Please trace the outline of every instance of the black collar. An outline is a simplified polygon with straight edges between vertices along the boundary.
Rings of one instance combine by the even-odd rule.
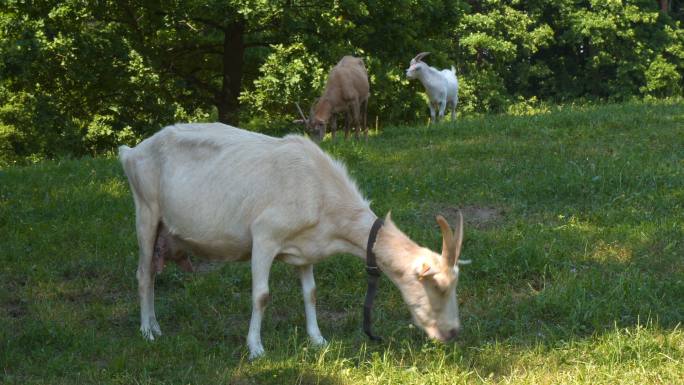
[[[385,221],[381,218],[377,218],[373,224],[369,234],[367,246],[366,265],[366,269],[368,276],[368,288],[364,304],[364,312],[363,329],[370,339],[374,341],[381,341],[382,339],[372,333],[371,326],[371,314],[374,298],[377,292],[378,282],[381,272],[377,265],[375,255],[373,249],[378,233]]]

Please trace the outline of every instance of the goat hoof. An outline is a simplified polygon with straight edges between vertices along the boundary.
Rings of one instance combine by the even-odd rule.
[[[152,329],[148,327],[142,327],[142,325],[140,329],[144,339],[148,340],[149,341],[154,341],[155,338]]]
[[[326,339],[321,336],[317,336],[313,337],[314,336],[310,337],[311,344],[317,347],[322,347],[327,345],[328,343]]]
[[[264,346],[257,346],[253,348],[250,347],[250,351],[249,360],[252,361],[264,356],[265,355],[265,351],[263,347]]]
[[[160,327],[156,319],[152,319],[151,321],[150,319],[150,328],[152,333],[157,336],[161,336],[162,334]]]
[[[160,327],[156,319],[150,318],[147,323],[141,324],[140,330],[143,336],[146,340],[153,341],[155,338],[155,336],[161,336],[162,334]]]

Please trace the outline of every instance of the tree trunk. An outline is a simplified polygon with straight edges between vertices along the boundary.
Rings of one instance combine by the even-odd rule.
[[[666,13],[669,11],[669,0],[659,0],[661,12]]]
[[[244,56],[245,48],[244,44],[245,22],[242,19],[229,26],[224,31],[223,58],[223,73],[222,88],[216,99],[216,106],[218,110],[218,118],[220,122],[237,126],[239,123],[239,103],[238,98],[240,94],[242,80]]]

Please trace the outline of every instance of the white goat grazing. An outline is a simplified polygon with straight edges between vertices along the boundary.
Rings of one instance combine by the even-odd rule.
[[[369,233],[376,217],[341,163],[334,160],[307,138],[291,135],[275,138],[217,123],[170,125],[133,148],[120,146],[119,157],[129,181],[135,203],[137,237],[140,251],[137,275],[141,307],[141,330],[144,337],[152,340],[161,333],[154,311],[154,279],[159,265],[154,263],[155,253],[170,253],[176,261],[184,261],[181,251],[205,259],[225,261],[251,260],[252,280],[252,313],[247,340],[251,359],[264,354],[260,330],[264,310],[269,300],[268,278],[272,263],[276,259],[298,267],[303,293],[308,334],[314,344],[325,344],[316,320],[313,264],[332,254],[349,253],[365,259]],[[396,227],[388,214],[373,246],[378,265],[398,287],[416,322],[432,339],[447,340],[455,336],[460,329],[456,291],[462,235],[462,218],[459,213],[457,228],[453,234],[444,217],[437,217],[443,236],[443,247],[441,255],[416,244]],[[165,244],[170,251],[154,251],[155,244]]]
[[[351,123],[355,128],[355,137],[359,139],[359,132],[363,129],[366,139],[368,135],[367,118],[367,106],[369,95],[369,85],[367,72],[362,59],[351,56],[344,56],[330,71],[323,94],[312,107],[308,119],[304,114],[297,103],[297,107],[302,119],[295,122],[303,123],[320,141],[325,136],[327,123],[331,122],[333,139],[336,131],[336,120],[333,114],[340,113],[345,113],[345,138],[348,137]]]
[[[444,117],[446,106],[450,104],[452,121],[456,119],[455,111],[458,100],[458,82],[453,65],[450,69],[439,70],[426,64],[421,59],[430,53],[424,52],[419,54],[411,60],[410,65],[406,72],[407,79],[419,79],[425,88],[429,99],[429,105],[431,117],[431,122],[435,122]],[[437,108],[439,110],[438,117],[434,116]]]

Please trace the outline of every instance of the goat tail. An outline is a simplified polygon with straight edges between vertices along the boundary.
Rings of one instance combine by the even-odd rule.
[[[131,163],[132,148],[126,145],[122,145],[118,147],[118,158],[123,167],[125,172],[128,174],[129,168],[131,167],[130,163]]]
[[[131,149],[129,146],[125,145],[122,145],[118,147],[118,156],[121,162],[122,161],[123,162],[126,155]]]
[[[452,64],[451,68],[451,72],[455,75],[456,74],[455,69],[455,68]]]

